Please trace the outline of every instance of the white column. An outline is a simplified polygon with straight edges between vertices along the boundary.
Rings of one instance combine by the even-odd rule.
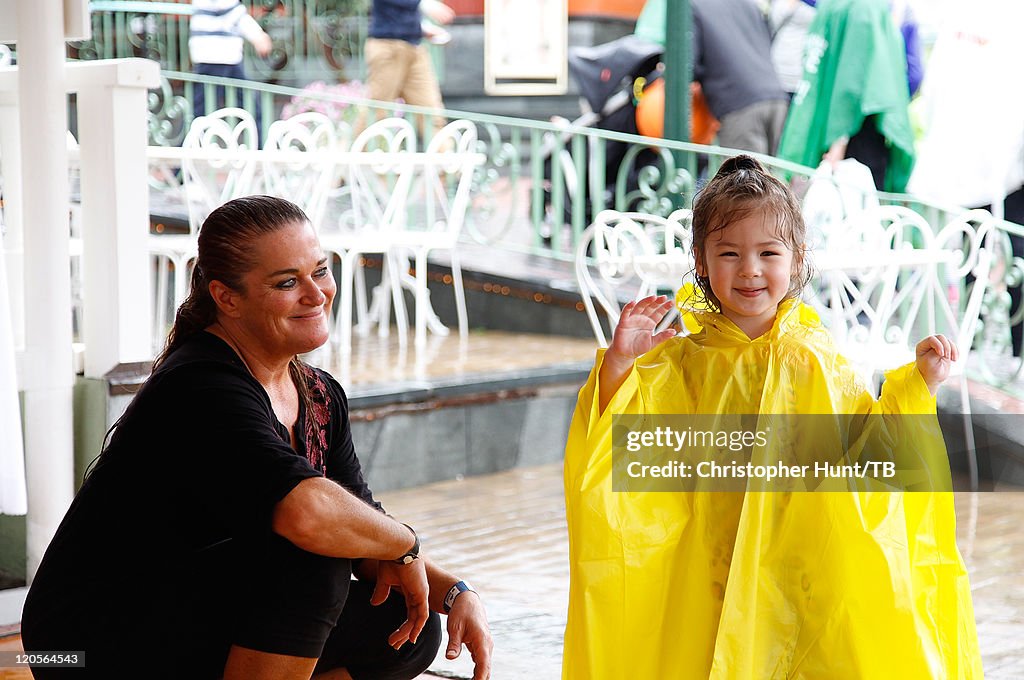
[[[24,456],[20,406],[18,398],[14,340],[9,309],[9,292],[6,273],[5,257],[0,255],[0,514],[21,515],[26,513],[26,491],[24,471]],[[0,254],[4,249],[4,238],[0,233]]]
[[[23,345],[23,308],[21,290],[22,237],[20,207],[17,200],[5,203],[0,238],[0,514],[25,514],[27,501],[25,488],[23,439],[15,357],[17,348]],[[5,198],[21,195],[21,170],[19,130],[16,98],[13,93],[0,92],[0,174],[4,181]],[[16,271],[17,281],[12,283],[11,269]]]
[[[37,0],[32,4],[31,19],[19,23],[19,98],[21,114],[22,196],[25,263],[25,335],[24,372],[26,472],[28,490],[27,565],[30,580],[44,552],[73,495],[72,348],[66,132],[67,128],[66,106],[64,26],[62,0]]]
[[[0,90],[0,174],[3,178],[4,200],[4,250],[6,254],[7,276],[8,284],[12,293],[10,301],[10,314],[15,348],[24,348],[24,305],[21,293],[24,289],[23,282],[23,221],[20,200],[22,189],[19,116],[16,92]],[[3,67],[0,72],[16,71],[15,67]]]
[[[85,376],[101,377],[120,363],[151,360],[151,275],[148,252],[149,214],[146,117],[148,88],[159,86],[159,64],[141,59],[123,59],[67,65],[72,88],[78,91],[78,124],[81,166],[83,241]]]

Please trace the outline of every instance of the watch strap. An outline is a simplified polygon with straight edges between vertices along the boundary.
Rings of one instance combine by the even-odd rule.
[[[467,582],[460,580],[449,589],[444,598],[442,605],[445,614],[449,613],[457,597],[461,594],[469,591],[476,592],[474,588]]]
[[[420,542],[417,534],[414,529],[407,524],[402,524],[411,531],[414,537],[414,544],[405,554],[393,561],[396,563],[403,565],[407,565],[419,558]]]

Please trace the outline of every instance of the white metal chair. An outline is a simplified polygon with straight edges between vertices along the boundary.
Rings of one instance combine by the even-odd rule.
[[[182,166],[184,174],[189,213],[190,229],[195,235],[211,211],[229,200],[248,194],[253,187],[256,165],[252,159],[242,156],[232,157],[231,151],[258,150],[258,135],[255,120],[248,111],[238,108],[224,108],[193,120],[183,144],[184,151],[195,150],[219,149],[227,152],[214,159],[204,159],[186,154]]]
[[[653,215],[606,210],[599,213],[580,239],[575,254],[576,275],[586,312],[599,345],[605,348],[621,314],[620,294],[636,299],[662,291],[674,295],[687,279],[691,281],[694,270],[689,210],[677,210],[666,218]],[[609,335],[605,331],[598,308],[603,314]]]
[[[333,174],[326,192],[326,198],[322,220],[323,224],[336,225],[342,217],[342,213],[350,207],[351,201],[349,196],[351,189],[346,180],[347,166],[344,162],[335,162]],[[352,126],[344,121],[332,121],[334,132],[334,148],[340,152],[350,151],[354,138]]]
[[[344,353],[351,349],[351,341],[354,292],[361,332],[368,332],[365,284],[362,271],[357,271],[361,254],[380,253],[383,257],[382,282],[389,281],[388,268],[394,266],[390,259],[393,233],[404,228],[407,199],[413,170],[409,154],[416,149],[415,131],[409,122],[400,118],[388,118],[369,125],[353,142],[346,177],[350,192],[351,209],[342,215],[336,229],[321,229],[320,240],[323,248],[338,255],[342,260],[340,300],[335,319],[335,341]],[[400,345],[407,343],[408,326],[403,295],[400,286],[389,286],[394,305]],[[388,335],[389,320],[378,318],[378,333]]]
[[[475,165],[472,155],[477,141],[476,125],[468,120],[456,120],[448,124],[434,135],[426,150],[426,161],[422,171],[422,184],[415,187],[409,202],[422,211],[422,228],[417,210],[417,218],[403,222],[404,229],[395,229],[392,233],[393,273],[402,285],[413,290],[415,298],[415,342],[417,347],[425,346],[427,328],[438,335],[448,335],[448,330],[432,311],[427,284],[427,257],[431,251],[442,250],[449,252],[460,338],[468,338],[468,323],[462,275],[457,249],[457,245],[470,201],[470,191]],[[415,280],[406,275],[409,252],[415,263]]]
[[[211,211],[231,199],[251,193],[256,166],[250,157],[232,156],[231,151],[258,149],[258,136],[255,120],[246,110],[235,108],[225,108],[197,118],[192,123],[183,143],[184,155],[182,169],[189,220],[189,234],[157,234],[150,237],[150,252],[157,258],[157,276],[155,314],[156,338],[164,337],[167,327],[168,265],[173,266],[173,310],[177,309],[187,295],[190,266],[197,254],[198,230]],[[205,159],[198,156],[202,151],[212,149],[226,151],[215,159]]]
[[[885,210],[877,206],[871,210],[857,212],[850,217],[831,226],[831,231],[823,242],[815,241],[816,249],[808,254],[818,275],[803,293],[806,301],[819,309],[823,320],[841,347],[860,347],[872,341],[871,334],[880,327],[882,301],[898,272],[898,267],[887,266],[883,260],[892,261],[891,237],[886,230]],[[864,376],[871,383],[871,375]]]
[[[852,264],[859,256],[862,264],[854,266],[855,278],[844,272],[833,272],[840,283],[831,285],[830,305],[823,314],[839,321],[832,326],[843,354],[865,373],[874,386],[879,373],[915,361],[915,344],[928,335],[942,332],[956,344],[960,359],[951,367],[951,377],[959,380],[960,411],[964,418],[965,440],[972,489],[977,487],[978,470],[967,381],[964,374],[978,327],[983,298],[989,285],[990,256],[982,242],[995,223],[987,211],[970,211],[954,220],[936,234],[922,216],[908,208],[887,205],[878,210],[879,226],[884,236],[881,249],[859,253],[852,250],[846,254]],[[953,294],[969,272],[976,278],[962,301]]]
[[[328,196],[333,186],[336,173],[335,164],[330,153],[339,150],[336,128],[328,117],[318,112],[306,112],[284,120],[278,120],[270,125],[264,145],[264,152],[287,151],[301,152],[303,156],[294,160],[284,161],[267,156],[262,162],[264,191],[268,194],[289,200],[302,208],[317,230],[323,222]]]

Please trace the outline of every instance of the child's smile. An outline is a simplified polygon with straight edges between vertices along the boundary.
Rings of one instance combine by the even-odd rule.
[[[778,305],[785,297],[790,288],[793,271],[793,253],[777,235],[762,212],[753,212],[711,236],[708,241],[706,260],[707,271],[701,274],[708,276],[712,290],[721,304],[722,314],[731,320],[753,340],[768,331],[774,322]]]

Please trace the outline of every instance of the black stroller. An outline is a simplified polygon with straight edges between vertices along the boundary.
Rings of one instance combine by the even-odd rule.
[[[582,126],[633,134],[637,134],[635,88],[661,77],[660,63],[663,52],[662,46],[628,35],[600,46],[570,48],[568,58],[568,67],[580,90],[582,115],[574,121],[563,121],[564,126]],[[550,231],[572,221],[573,203],[580,196],[582,179],[577,176],[574,162],[567,144],[571,134],[549,133],[541,150],[544,166],[543,192],[545,223],[549,231],[544,235],[545,243],[550,244]],[[636,206],[615,206],[615,187],[621,165],[631,145],[625,142],[609,141],[605,143],[603,183],[599,169],[593,166],[594,153],[589,145],[586,151],[587,176],[591,178],[587,191],[585,214],[588,224],[593,218],[593,196],[601,191],[603,207],[630,210]],[[638,176],[643,168],[658,162],[658,155],[645,148],[634,160],[625,179],[628,193],[638,188]],[[553,214],[552,193],[555,162],[560,165],[565,198],[561,217]]]

